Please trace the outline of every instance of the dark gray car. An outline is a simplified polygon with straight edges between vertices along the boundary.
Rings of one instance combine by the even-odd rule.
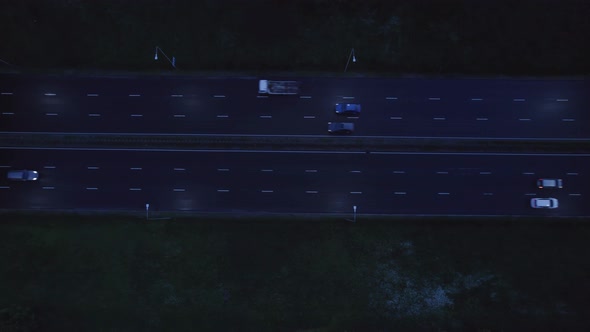
[[[354,129],[354,124],[349,122],[328,122],[328,132],[332,134],[349,134],[353,133]]]
[[[22,181],[36,181],[38,178],[38,172],[33,170],[12,170],[7,173],[7,177],[9,180]]]

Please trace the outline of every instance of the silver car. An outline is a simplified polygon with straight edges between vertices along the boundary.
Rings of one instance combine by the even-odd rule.
[[[554,209],[558,207],[558,200],[555,198],[532,198],[530,203],[532,208],[541,208]]]
[[[353,123],[341,122],[328,122],[328,132],[332,134],[351,134],[354,130],[354,125]]]
[[[38,172],[33,170],[12,170],[7,173],[7,177],[9,180],[22,181],[36,181],[38,178]]]
[[[545,178],[543,179],[538,179],[537,184],[537,185],[539,189],[548,188],[561,188],[563,187],[563,183],[562,179],[553,179]]]

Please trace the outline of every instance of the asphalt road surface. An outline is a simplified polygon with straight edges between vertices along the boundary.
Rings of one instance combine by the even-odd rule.
[[[0,157],[0,209],[80,209],[145,211],[145,204],[149,202],[151,211],[182,210],[187,211],[331,213],[352,213],[356,205],[359,219],[364,214],[488,215],[590,216],[590,210],[590,156],[550,155],[388,153],[368,153],[228,151],[211,152],[183,151],[4,149]],[[8,169],[38,169],[40,180],[32,182],[15,182],[5,179]],[[529,200],[535,197],[554,197],[559,199],[559,208],[552,210],[531,209]],[[539,177],[556,177],[564,180],[564,189],[537,189],[535,183]]]
[[[356,123],[356,135],[365,136],[474,137],[513,138],[590,138],[590,84],[585,80],[489,79],[452,79],[300,78],[302,90],[299,96],[258,96],[258,78],[194,78],[179,76],[96,77],[4,74],[0,76],[0,131],[17,132],[75,132],[146,133],[296,135],[327,135],[327,122],[348,118],[335,116],[332,105],[338,102],[361,103],[364,110],[359,118],[347,119]]]

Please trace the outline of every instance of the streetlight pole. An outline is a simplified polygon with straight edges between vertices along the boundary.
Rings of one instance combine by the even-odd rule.
[[[353,222],[356,222],[356,216],[357,206],[355,206],[357,205],[353,206],[354,215],[353,220]]]
[[[352,48],[350,53],[349,56],[348,60],[345,67],[344,72],[346,72],[351,58],[352,58],[352,62],[355,63],[356,61],[355,53],[354,52],[354,48]]]
[[[162,49],[157,46],[156,45],[154,60],[158,60],[158,52],[161,52],[170,63],[175,70],[176,68],[175,61],[175,57],[172,57],[172,60],[164,53]]]
[[[150,204],[148,203],[147,202],[145,206],[146,208],[146,220],[149,220],[149,208]]]

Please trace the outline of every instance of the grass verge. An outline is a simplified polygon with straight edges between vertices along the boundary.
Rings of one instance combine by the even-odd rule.
[[[589,312],[585,304],[590,292],[587,286],[590,226],[582,221],[528,220],[474,220],[447,218],[367,221],[355,224],[330,217],[303,220],[283,217],[239,218],[176,218],[164,221],[152,221],[126,216],[3,214],[0,226],[1,259],[0,276],[0,326],[2,330],[38,330],[47,331],[80,330],[193,330],[197,325],[201,331],[238,330],[277,331],[367,331],[397,328],[407,330],[567,330],[588,328]]]

